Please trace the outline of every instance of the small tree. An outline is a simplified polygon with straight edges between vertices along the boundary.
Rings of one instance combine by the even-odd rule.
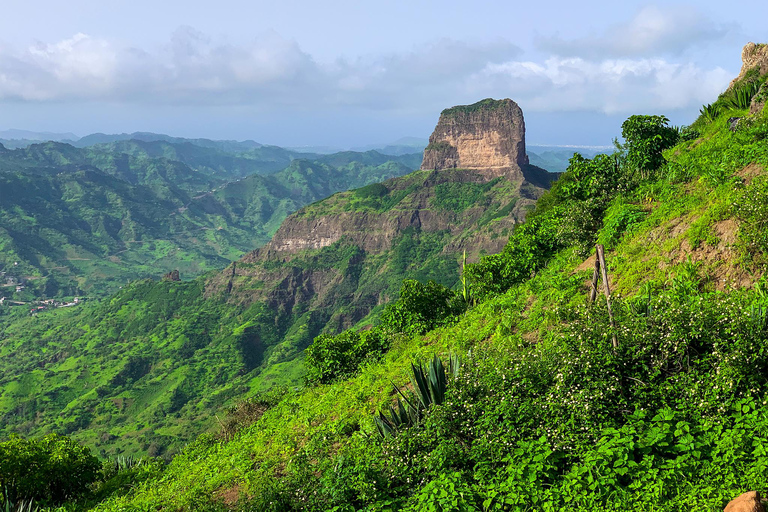
[[[448,288],[433,281],[425,284],[415,280],[404,280],[401,287],[399,299],[393,304],[388,305],[381,317],[383,327],[392,331],[409,334],[423,334],[437,327],[450,318],[461,313],[466,307],[459,295]]]
[[[57,505],[69,500],[76,499],[86,493],[90,485],[100,478],[102,465],[87,447],[83,446],[67,437],[51,434],[42,438],[26,440],[18,436],[13,436],[7,441],[0,443],[0,489],[4,490],[6,500],[13,502],[32,499],[50,505]]]
[[[307,369],[307,381],[317,383],[327,383],[339,378],[349,377],[356,373],[361,363],[372,354],[383,353],[388,347],[388,340],[378,328],[370,331],[359,332],[351,330],[344,331],[336,335],[322,334],[314,339],[313,343],[306,349],[305,365]]]
[[[630,169],[639,172],[641,179],[647,179],[652,172],[658,169],[664,164],[663,151],[675,145],[679,138],[679,132],[673,127],[669,126],[669,119],[664,116],[632,115],[622,125],[622,136],[625,140],[625,144],[621,147],[626,151],[626,162]]]

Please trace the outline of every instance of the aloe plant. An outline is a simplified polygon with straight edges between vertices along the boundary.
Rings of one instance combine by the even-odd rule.
[[[411,365],[411,380],[414,390],[410,399],[398,386],[393,383],[394,388],[400,396],[396,400],[395,405],[388,406],[388,415],[380,411],[374,419],[380,435],[385,438],[399,429],[416,425],[420,422],[425,411],[433,405],[438,405],[444,403],[448,382],[448,376],[457,377],[460,367],[460,361],[457,355],[450,355],[447,372],[445,366],[439,357],[434,356],[430,363],[423,366],[419,363]]]
[[[4,512],[39,512],[39,507],[34,504],[34,500],[31,499],[27,500],[21,500],[15,503],[6,496],[4,502]]]

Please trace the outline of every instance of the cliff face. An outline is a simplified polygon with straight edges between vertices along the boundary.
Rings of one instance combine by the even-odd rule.
[[[454,107],[443,111],[426,148],[421,170],[438,170],[451,168],[492,170],[498,175],[509,174],[521,176],[521,169],[528,164],[525,146],[525,125],[522,111],[518,105],[510,99],[498,100],[487,99],[471,105]]]
[[[765,75],[768,71],[768,44],[756,44],[749,41],[742,50],[742,67],[738,76],[733,80],[729,86],[730,89],[737,83],[744,79],[749,72],[758,67],[760,76]]]

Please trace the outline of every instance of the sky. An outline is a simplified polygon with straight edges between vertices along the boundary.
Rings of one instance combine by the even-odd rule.
[[[332,146],[342,148],[393,141],[404,136],[429,137],[442,109],[487,98],[513,98],[525,112],[528,144],[607,145],[620,133],[621,122],[632,114],[665,114],[675,125],[693,122],[702,104],[713,102],[739,72],[741,47],[748,41],[768,42],[768,4],[761,2],[717,1],[647,3],[638,1],[443,1],[261,0],[67,0],[29,0],[5,3],[0,21],[0,128],[75,133],[153,131],[177,136],[246,140],[285,146]]]

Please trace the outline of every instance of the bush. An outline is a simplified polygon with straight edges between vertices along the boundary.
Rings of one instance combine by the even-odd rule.
[[[640,206],[621,202],[617,202],[607,209],[603,222],[603,226],[597,237],[597,242],[604,245],[607,249],[611,249],[617,245],[624,233],[634,225],[644,220],[647,214]]]
[[[305,365],[307,369],[307,381],[314,383],[328,383],[334,380],[351,376],[356,373],[361,363],[373,354],[380,354],[388,348],[388,340],[378,328],[373,330],[360,332],[348,330],[336,335],[323,334],[315,338],[313,342],[306,350]]]
[[[662,152],[676,144],[679,138],[679,132],[673,127],[669,126],[669,119],[663,116],[632,115],[622,125],[622,136],[625,140],[626,161],[630,169],[638,171],[642,179],[648,178],[652,172],[660,168],[665,162]]]
[[[448,288],[433,281],[424,284],[414,280],[406,280],[402,283],[399,299],[393,304],[387,306],[381,317],[383,328],[392,332],[410,334],[423,334],[445,323],[465,310],[465,306],[460,296]]]
[[[14,435],[7,441],[0,443],[0,488],[5,489],[6,499],[12,502],[32,499],[46,504],[55,505],[81,497],[88,491],[90,485],[97,481],[101,474],[102,465],[89,449],[66,437],[53,434],[41,438],[27,440]]]

